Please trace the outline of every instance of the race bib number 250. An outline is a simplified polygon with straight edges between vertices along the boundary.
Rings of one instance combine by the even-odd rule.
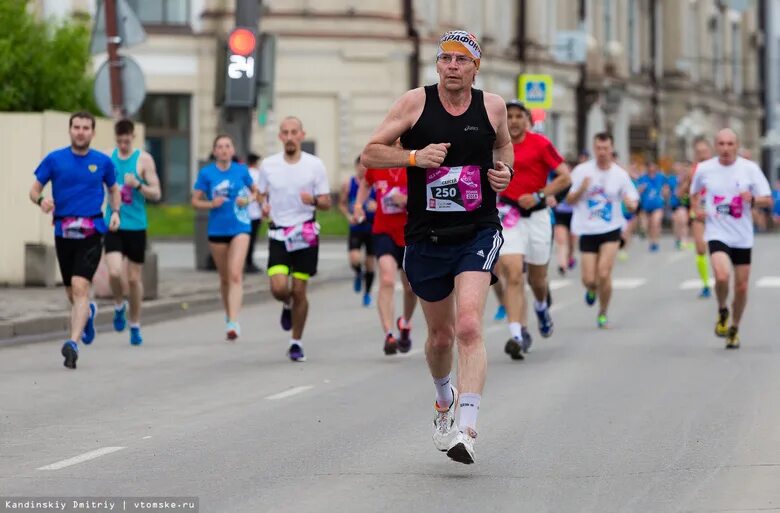
[[[426,170],[426,188],[427,210],[438,212],[463,212],[477,210],[482,205],[482,197],[480,177],[480,166],[472,165],[465,166],[432,168]]]

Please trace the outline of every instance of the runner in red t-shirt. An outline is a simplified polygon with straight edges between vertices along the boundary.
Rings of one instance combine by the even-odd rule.
[[[505,351],[514,359],[523,359],[523,354],[531,347],[531,337],[526,329],[524,277],[524,263],[528,264],[529,282],[536,300],[535,307],[541,335],[546,338],[552,335],[553,325],[549,312],[547,270],[552,250],[552,226],[549,207],[555,205],[555,195],[566,189],[571,183],[569,167],[550,141],[545,136],[530,131],[532,121],[530,111],[520,102],[512,101],[507,103],[508,126],[514,149],[514,165],[516,172],[507,189],[500,194],[498,207],[503,227],[504,244],[501,249],[499,261],[500,271],[504,278],[504,301],[511,337],[505,345]],[[557,177],[548,184],[548,178],[552,170]]]
[[[379,266],[380,279],[377,305],[385,338],[384,351],[386,355],[396,354],[397,349],[406,354],[411,348],[412,342],[410,337],[411,325],[410,320],[415,308],[417,300],[402,269],[405,249],[404,230],[407,219],[406,203],[407,199],[407,179],[406,168],[391,168],[389,169],[368,169],[361,181],[355,203],[354,214],[357,222],[365,215],[362,208],[363,202],[369,195],[371,186],[375,190],[377,206],[372,229],[374,250]],[[398,339],[393,333],[395,274],[400,270],[404,290],[404,314],[396,320],[395,326],[400,330]]]

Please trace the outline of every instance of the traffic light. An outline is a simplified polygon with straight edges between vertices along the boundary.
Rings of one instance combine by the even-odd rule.
[[[225,89],[224,105],[228,107],[255,107],[256,81],[255,77],[257,46],[257,31],[251,28],[237,27],[228,35],[227,54],[224,73]]]

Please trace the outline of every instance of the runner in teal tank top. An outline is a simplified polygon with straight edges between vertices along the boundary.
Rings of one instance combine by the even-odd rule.
[[[117,148],[112,152],[111,159],[116,168],[117,180],[121,192],[120,229],[105,238],[105,250],[111,288],[115,303],[114,329],[119,332],[123,331],[126,325],[128,302],[130,323],[130,341],[132,345],[140,345],[143,341],[140,329],[140,315],[143,292],[143,284],[141,279],[146,247],[146,230],[148,225],[146,211],[146,200],[159,200],[161,194],[159,181],[153,159],[147,152],[133,148],[134,134],[134,124],[129,120],[120,120],[115,126]],[[123,289],[123,258],[127,258],[127,269],[128,301],[125,300]]]

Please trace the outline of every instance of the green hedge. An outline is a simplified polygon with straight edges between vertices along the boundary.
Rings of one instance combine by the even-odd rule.
[[[195,215],[195,209],[188,205],[158,205],[147,205],[147,212],[149,224],[148,235],[153,238],[188,238],[193,236]],[[317,219],[321,226],[321,235],[326,236],[337,236],[346,237],[348,233],[348,223],[341,213],[335,208],[327,212],[317,211]],[[260,235],[265,236],[267,226],[264,221]]]

